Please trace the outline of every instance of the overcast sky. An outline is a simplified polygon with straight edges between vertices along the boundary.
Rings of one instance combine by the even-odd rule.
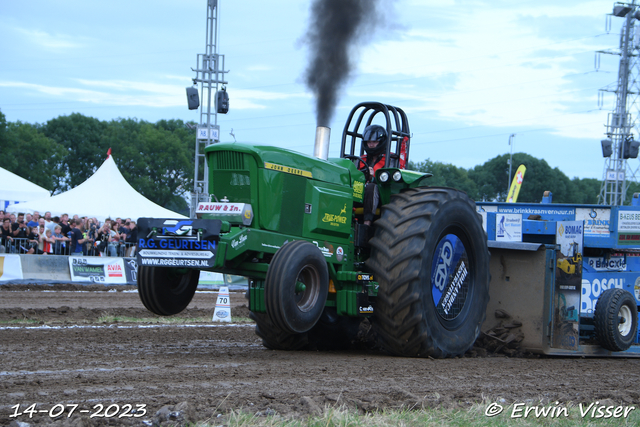
[[[600,146],[608,113],[616,106],[613,94],[606,95],[602,109],[598,108],[598,90],[616,83],[619,56],[602,54],[598,71],[594,67],[595,51],[618,48],[622,19],[614,17],[608,34],[604,22],[613,7],[613,1],[541,0],[395,0],[384,10],[389,26],[370,24],[371,39],[352,50],[357,67],[341,91],[332,127],[330,156],[337,156],[343,126],[350,108],[361,101],[379,101],[403,108],[408,116],[412,132],[411,161],[430,159],[469,168],[509,151],[509,135],[514,134],[514,152],[524,152],[545,160],[571,177],[602,178],[604,163]],[[185,90],[195,75],[197,54],[205,52],[206,0],[60,1],[0,1],[0,109],[12,122],[44,123],[52,118],[77,112],[103,120],[130,117],[151,121],[176,118],[199,122],[199,112],[187,110]],[[222,141],[232,141],[231,129],[238,141],[275,145],[311,154],[316,127],[313,95],[305,86],[303,76],[310,56],[302,40],[309,25],[311,1],[219,0],[219,53],[225,55],[230,103],[230,113],[218,116]]]

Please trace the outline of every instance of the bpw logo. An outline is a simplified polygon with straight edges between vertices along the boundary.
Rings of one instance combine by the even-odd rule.
[[[193,221],[166,220],[163,225],[163,235],[187,236],[192,234],[192,225]]]
[[[454,251],[451,242],[446,241],[442,247],[441,251],[438,258],[438,262],[435,273],[434,278],[434,283],[437,288],[441,291],[443,291],[446,285],[447,279],[449,275],[449,270],[453,256]]]

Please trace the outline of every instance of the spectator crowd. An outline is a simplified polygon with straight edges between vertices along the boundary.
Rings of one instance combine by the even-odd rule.
[[[70,219],[68,214],[52,217],[50,212],[45,212],[44,216],[40,216],[39,212],[14,214],[0,210],[0,253],[25,254],[52,254],[59,255],[129,257],[135,255],[137,236],[136,222],[129,218],[125,219],[117,218],[113,219],[107,218],[102,224],[95,218],[81,217],[75,215]]]

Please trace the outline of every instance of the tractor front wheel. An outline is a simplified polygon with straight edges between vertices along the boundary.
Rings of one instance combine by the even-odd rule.
[[[137,274],[138,290],[140,298],[146,308],[150,311],[159,315],[168,316],[176,314],[184,310],[191,301],[193,297],[198,284],[199,276],[199,270],[187,269],[183,270],[174,268],[139,266]]]
[[[317,322],[322,314],[327,299],[329,279],[328,270],[324,256],[316,246],[306,241],[301,240],[286,243],[276,253],[269,266],[265,281],[265,301],[266,311],[272,323],[277,326],[280,330],[291,333],[303,333],[309,331]]]
[[[379,287],[373,325],[384,348],[394,355],[417,357],[446,357],[464,354],[474,344],[486,315],[486,309],[489,298],[489,255],[486,235],[473,201],[463,192],[448,188],[415,188],[393,195],[389,204],[383,206],[381,218],[374,223],[376,235],[370,240],[371,252],[367,265],[377,276]]]

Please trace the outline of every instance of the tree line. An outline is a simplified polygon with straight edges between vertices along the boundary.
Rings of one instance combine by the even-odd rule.
[[[103,121],[77,113],[58,117],[43,124],[31,124],[19,122],[8,122],[0,110],[0,166],[50,191],[52,195],[67,191],[77,186],[93,175],[106,159],[109,148],[122,175],[136,191],[157,204],[179,212],[189,211],[183,196],[193,190],[195,146],[195,129],[186,126],[182,120],[161,120],[155,123],[129,118]],[[119,189],[106,187],[99,189],[108,197],[117,197]]]
[[[160,205],[178,212],[188,212],[187,204],[184,198],[193,188],[195,145],[195,127],[195,123],[186,123],[181,120],[163,120],[153,123],[131,118],[103,121],[77,113],[52,119],[42,125],[8,121],[0,110],[0,166],[56,194],[69,190],[88,179],[103,163],[109,149],[124,178],[142,195]],[[433,173],[428,185],[453,187],[464,191],[473,199],[479,201],[505,201],[509,182],[508,175],[508,154],[503,154],[469,169],[430,160],[408,163],[408,169]],[[597,204],[602,182],[597,179],[569,178],[557,168],[551,168],[546,161],[523,153],[514,153],[513,158],[513,172],[521,163],[528,167],[518,199],[519,202],[540,202],[545,191],[552,191],[554,203]],[[630,201],[634,192],[640,192],[640,185],[632,182],[626,200]],[[117,197],[118,188],[103,188],[104,193]]]

